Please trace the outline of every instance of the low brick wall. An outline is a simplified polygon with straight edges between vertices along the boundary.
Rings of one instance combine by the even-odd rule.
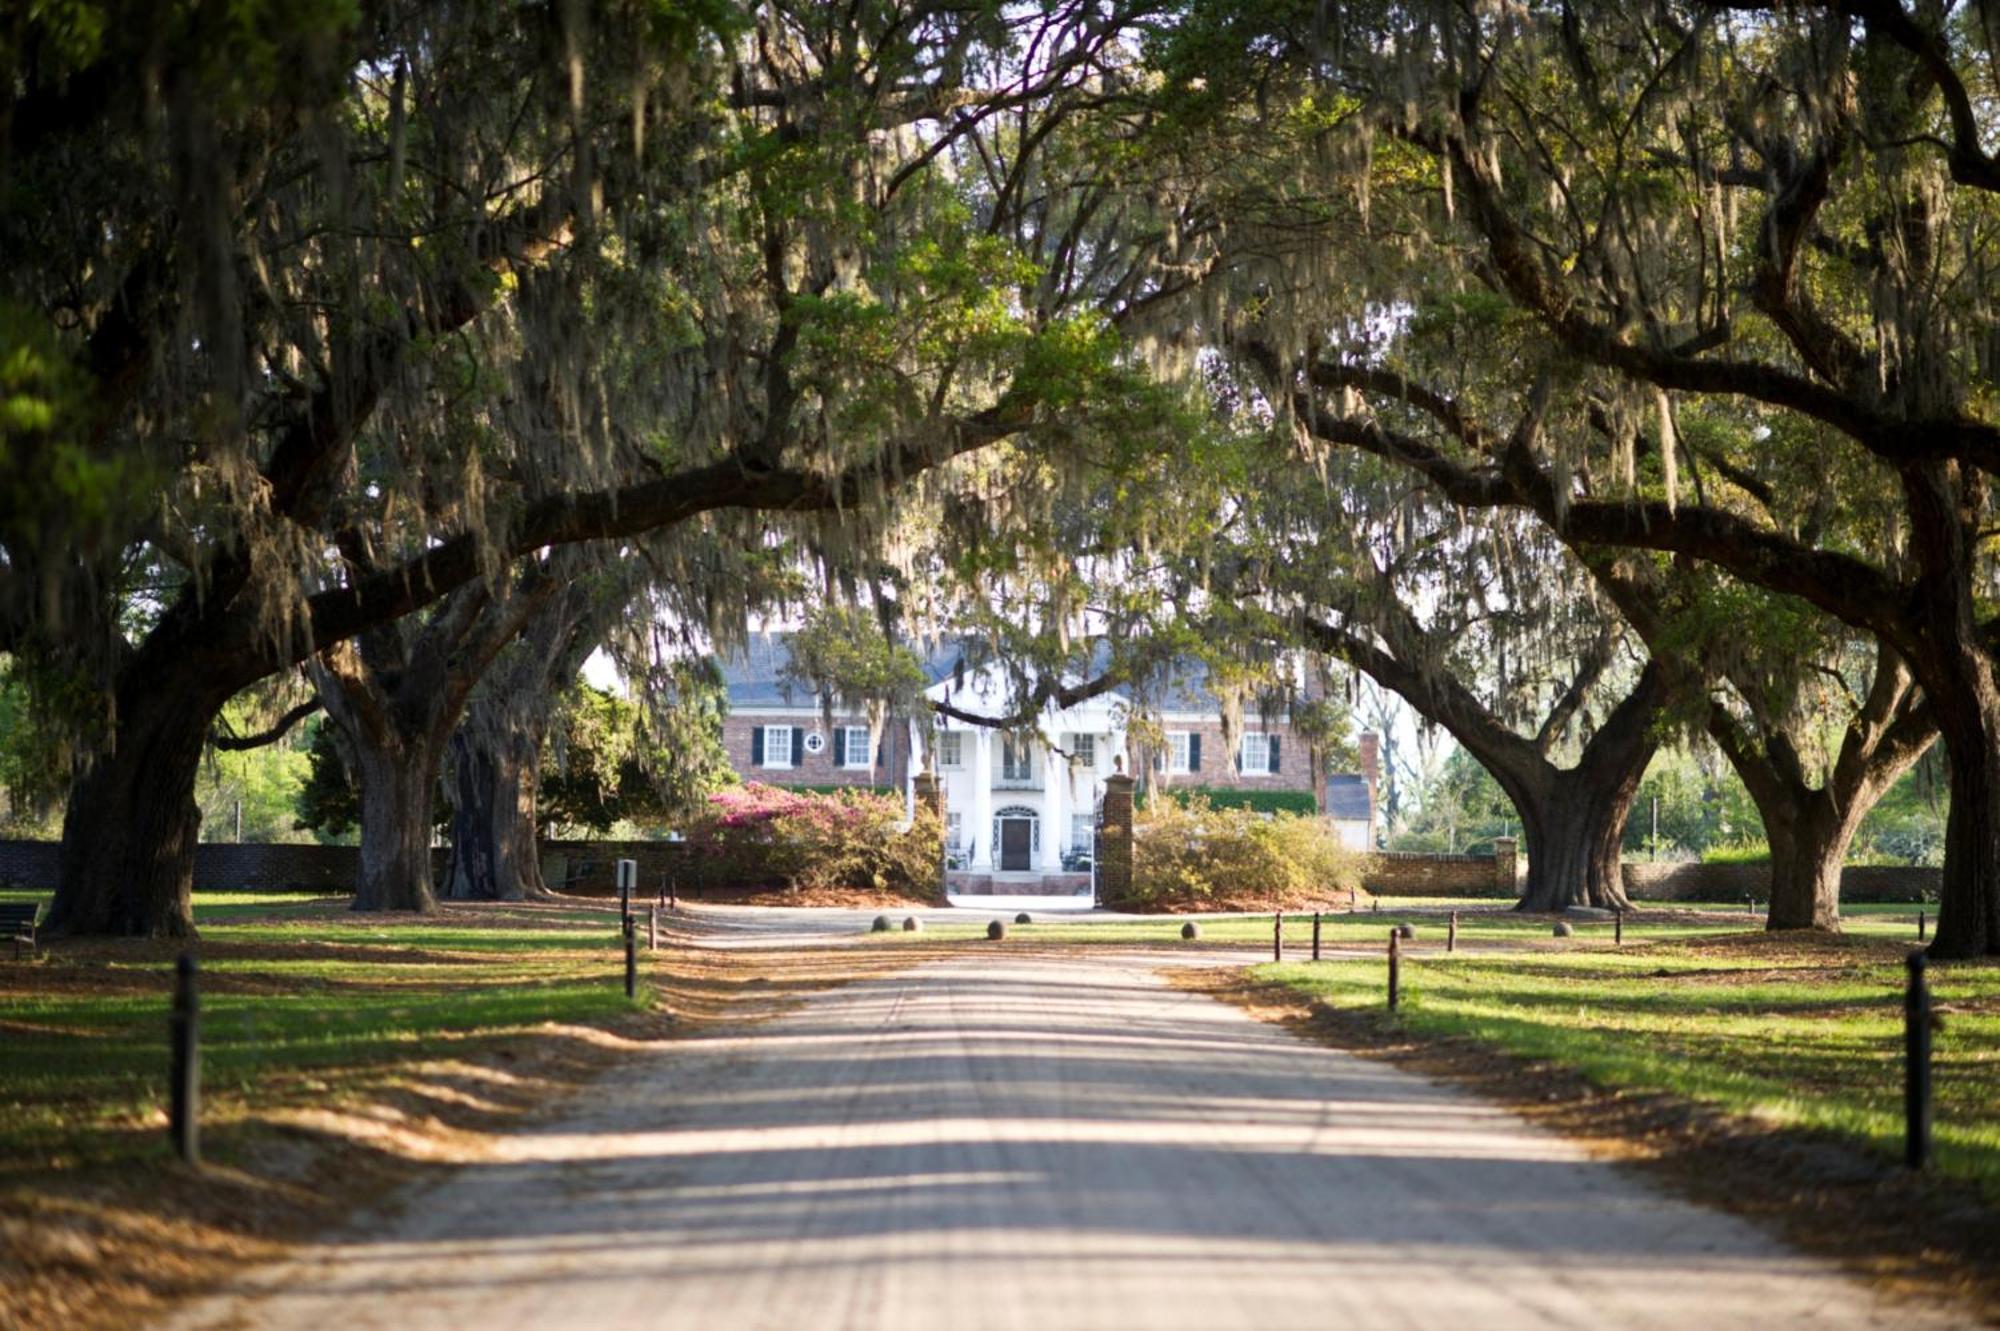
[[[1418,852],[1373,852],[1366,856],[1361,878],[1363,888],[1374,895],[1386,897],[1434,897],[1487,896],[1504,899],[1518,894],[1515,882],[1516,856],[1511,842],[1502,842],[1500,854],[1464,855]]]
[[[203,891],[259,891],[304,890],[340,893],[353,891],[359,864],[358,847],[305,844],[260,844],[206,843],[196,846],[193,885]],[[31,888],[53,891],[58,873],[58,845],[52,841],[0,840],[0,878]],[[442,873],[447,851],[434,851],[434,871]]]
[[[1767,864],[1626,863],[1621,867],[1626,893],[1634,900],[1739,902],[1749,895],[1762,902],[1770,896],[1770,870]],[[1937,896],[1941,883],[1940,869],[1912,866],[1848,866],[1842,870],[1840,899],[1851,902],[1916,902]]]

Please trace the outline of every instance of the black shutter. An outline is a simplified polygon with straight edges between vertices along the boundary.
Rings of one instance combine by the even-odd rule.
[[[804,747],[803,743],[804,733],[802,727],[792,727],[792,766],[796,768],[803,766]]]
[[[836,767],[846,766],[846,728],[837,726],[834,731],[834,753],[833,760]]]
[[[877,750],[874,764],[878,767],[886,767],[888,763],[888,737],[886,732]]]
[[[1268,738],[1269,752],[1269,758],[1268,769],[1271,774],[1279,774],[1281,763],[1281,746],[1280,736],[1273,735]]]
[[[1199,772],[1202,765],[1201,734],[1195,733],[1190,735],[1188,747],[1189,755],[1189,772]]]
[[[753,728],[751,757],[753,766],[763,766],[765,757],[765,738],[764,727],[760,725]]]

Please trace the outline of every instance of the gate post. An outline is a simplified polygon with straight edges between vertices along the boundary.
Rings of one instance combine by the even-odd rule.
[[[941,875],[938,881],[939,901],[943,901],[949,885],[946,857],[948,849],[948,822],[944,782],[928,767],[912,779],[915,804],[937,816],[939,827],[939,841],[937,849],[937,864]]]
[[[1134,823],[1133,794],[1136,782],[1133,778],[1120,772],[1107,778],[1103,797],[1097,871],[1101,905],[1116,905],[1128,897],[1132,888]]]

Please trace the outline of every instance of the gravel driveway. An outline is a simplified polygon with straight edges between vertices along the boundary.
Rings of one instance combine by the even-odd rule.
[[[997,948],[988,958],[945,963],[821,994],[789,1017],[723,1037],[682,1042],[620,1068],[561,1121],[505,1137],[498,1157],[402,1198],[392,1214],[184,1312],[173,1326],[497,1331],[517,1327],[1172,1329],[1322,1327],[1826,1327],[1938,1325],[1731,1219],[1663,1196],[1637,1179],[1502,1111],[1382,1064],[1309,1045],[1207,997],[1171,990],[1133,958],[1026,959]]]

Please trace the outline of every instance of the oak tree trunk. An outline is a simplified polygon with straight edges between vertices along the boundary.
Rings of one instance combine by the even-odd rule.
[[[394,736],[389,743],[372,743],[364,736],[353,736],[361,806],[359,871],[352,910],[426,912],[435,909],[436,899],[432,884],[430,848],[441,746],[428,736]]]
[[[1940,708],[1942,736],[1947,750],[1950,803],[1946,828],[1942,887],[1937,930],[1929,952],[1940,959],[1967,959],[2000,955],[2000,700],[1987,698],[1977,708]]]
[[[1653,746],[1646,744],[1643,753],[1628,759],[1623,771],[1605,774],[1596,763],[1556,772],[1521,794],[1509,789],[1522,820],[1528,867],[1519,910],[1558,912],[1573,905],[1622,910],[1631,905],[1624,891],[1621,866],[1625,824]]]
[[[1839,894],[1842,868],[1848,849],[1869,804],[1839,809],[1825,791],[1800,791],[1796,798],[1774,807],[1765,797],[1756,799],[1772,858],[1767,930],[1799,930],[1838,931],[1840,927]]]
[[[452,851],[443,892],[448,899],[518,901],[551,895],[541,872],[538,833],[537,785],[542,729],[536,721],[489,715],[486,705],[476,704],[450,742],[449,781],[454,812],[451,827]]]
[[[191,897],[194,855],[201,819],[194,792],[204,745],[227,694],[216,697],[196,680],[156,679],[152,688],[122,690],[112,744],[95,756],[71,786],[59,855],[59,877],[46,928],[54,935],[193,936]]]

